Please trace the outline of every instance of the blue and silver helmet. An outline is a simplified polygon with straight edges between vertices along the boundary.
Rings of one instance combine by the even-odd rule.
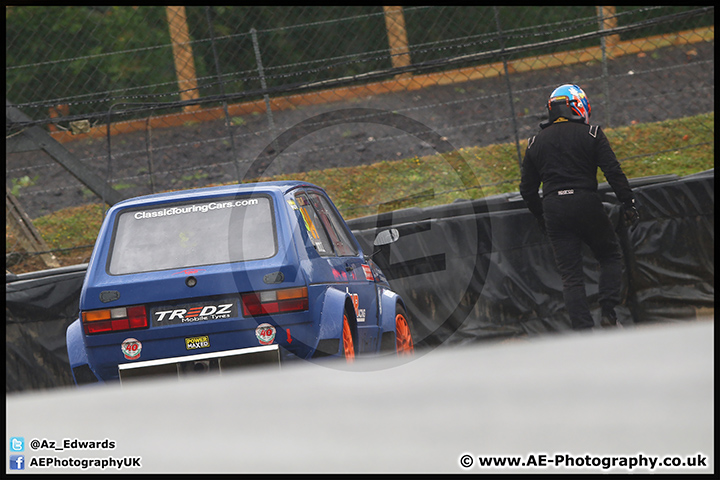
[[[591,106],[585,93],[581,88],[576,85],[569,84],[565,84],[556,88],[551,94],[548,100],[548,110],[551,117],[555,117],[557,112],[553,112],[554,105],[557,110],[565,110],[562,106],[569,108],[572,113],[583,119],[585,123],[589,124],[589,120],[591,113]]]

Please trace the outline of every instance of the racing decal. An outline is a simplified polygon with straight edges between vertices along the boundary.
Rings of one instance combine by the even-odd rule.
[[[206,348],[210,347],[209,336],[199,336],[197,337],[190,337],[185,339],[186,350],[193,350],[202,348]]]
[[[183,274],[188,275],[192,275],[205,271],[205,269],[185,269],[185,270],[174,273],[172,274],[174,275]]]
[[[358,294],[354,293],[349,293],[349,289],[346,288],[346,291],[352,300],[353,306],[356,314],[356,318],[358,322],[365,322],[366,316],[366,309],[359,308],[359,298]]]
[[[206,213],[210,211],[231,208],[244,207],[258,205],[260,201],[256,198],[251,198],[247,199],[238,199],[227,201],[219,201],[196,205],[187,205],[167,207],[159,209],[135,212],[132,218],[139,220],[156,218],[193,213]]]
[[[256,328],[255,333],[258,340],[261,345],[267,345],[272,344],[275,338],[276,332],[275,327],[274,327],[268,323],[262,323]]]
[[[319,253],[326,253],[326,250],[314,224],[311,214],[308,210],[310,207],[306,199],[302,196],[296,196],[297,205],[296,205],[295,209],[299,210],[303,219],[303,222],[313,244]],[[300,209],[296,207],[300,205]]]
[[[129,360],[137,360],[140,356],[142,348],[141,342],[134,338],[127,338],[122,342],[121,346],[121,350],[125,358]]]
[[[374,281],[374,277],[370,266],[365,264],[361,265],[365,275],[365,276],[368,281]]]
[[[158,307],[152,311],[152,326],[155,327],[221,319],[233,318],[238,316],[237,307],[237,303],[232,300],[226,300],[213,303],[208,303],[197,305],[166,307]]]
[[[359,311],[359,298],[358,294],[354,293],[353,294],[349,294],[352,300],[353,305],[356,315],[356,317]]]
[[[287,202],[293,210],[298,210],[298,208],[296,204],[292,199],[288,199]]]
[[[305,226],[309,234],[314,245],[315,245],[319,252],[324,253],[326,252],[315,226],[309,214],[305,208],[300,208],[300,212],[303,218]]]

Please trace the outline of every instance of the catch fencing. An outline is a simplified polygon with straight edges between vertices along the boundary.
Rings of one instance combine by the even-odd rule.
[[[714,132],[714,103],[714,7],[446,7],[432,6],[410,7],[60,7],[6,6],[6,213],[6,261],[17,272],[88,260],[93,242],[63,250],[45,240],[33,225],[38,218],[87,203],[101,207],[123,198],[172,189],[189,188],[327,168],[328,190],[353,188],[349,167],[416,156],[419,168],[433,168],[419,160],[431,154],[494,144],[512,144],[508,156],[494,168],[519,168],[524,139],[532,135],[543,118],[548,92],[561,83],[581,84],[592,100],[593,120],[607,129],[692,116],[688,130],[674,129],[669,149],[625,131],[621,140],[632,149],[622,162],[660,161],[667,153],[714,147],[714,140],[697,140],[690,135],[698,129]],[[435,145],[409,132],[371,119],[373,112],[398,114],[421,123],[443,140]],[[357,205],[390,206],[398,194],[389,187],[383,196],[370,199],[358,192],[356,205],[340,205],[345,218],[363,216]],[[466,199],[483,196],[461,179],[453,185],[417,185],[419,194],[429,189],[467,191]],[[315,124],[279,149],[278,138],[298,125]],[[477,186],[484,187],[497,183],[483,171],[474,170]],[[511,192],[520,179],[505,180]],[[342,110],[341,119],[326,114]]]

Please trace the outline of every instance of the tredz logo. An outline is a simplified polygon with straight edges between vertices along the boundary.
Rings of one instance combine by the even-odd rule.
[[[154,311],[153,320],[154,325],[158,326],[182,323],[186,323],[227,318],[231,318],[234,314],[233,309],[235,303],[228,303],[224,304],[218,304],[204,305],[193,307],[180,308]]]

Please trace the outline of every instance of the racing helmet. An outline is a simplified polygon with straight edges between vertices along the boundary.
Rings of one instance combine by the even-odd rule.
[[[547,105],[550,119],[548,120],[553,121],[562,116],[571,119],[583,120],[585,124],[589,124],[589,118],[591,114],[591,106],[585,93],[581,88],[576,85],[570,84],[565,84],[556,88],[549,97]]]

